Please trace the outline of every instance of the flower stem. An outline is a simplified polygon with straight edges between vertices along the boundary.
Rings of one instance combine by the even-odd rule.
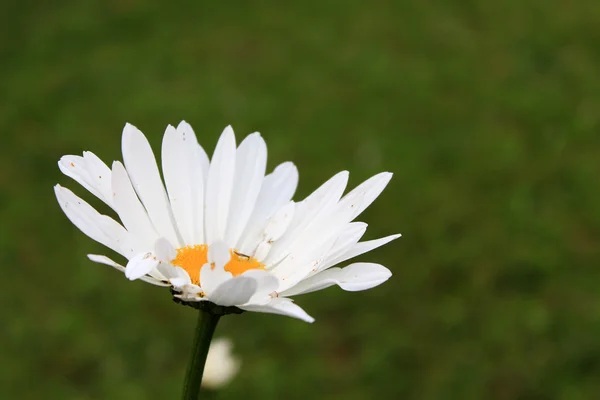
[[[199,400],[200,386],[211,340],[216,327],[221,316],[200,309],[192,346],[192,351],[190,357],[184,382],[182,400]]]

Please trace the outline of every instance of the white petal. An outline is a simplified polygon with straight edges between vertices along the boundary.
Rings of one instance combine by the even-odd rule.
[[[230,251],[227,245],[223,241],[218,241],[209,246],[207,257],[208,262],[215,265],[218,268],[223,268],[230,261],[231,257]]]
[[[245,276],[241,275],[228,280],[219,285],[208,297],[210,301],[218,305],[227,306],[233,306],[247,303],[256,292],[258,285],[257,280],[249,276]]]
[[[284,277],[286,281],[279,287],[282,291],[294,286],[300,281],[308,278],[334,265],[383,245],[401,235],[393,235],[381,239],[358,243],[350,247],[341,255],[333,259],[331,255],[335,250],[334,242],[330,248],[322,247],[317,251],[308,251],[305,253],[311,255],[312,259],[308,262],[305,261],[305,254],[297,250],[289,255],[285,261],[270,271],[280,278]],[[306,244],[307,249],[311,246]]]
[[[111,266],[120,271],[123,272],[125,271],[125,267],[117,263],[111,259],[105,256],[101,255],[87,254],[88,257],[91,261]]]
[[[299,251],[311,251],[311,246],[318,245],[334,236],[343,235],[349,223],[377,197],[393,176],[389,173],[381,173],[364,182],[344,197],[336,204],[328,203],[322,207],[329,211],[325,212],[320,210],[318,216],[312,217],[313,222],[304,229],[301,224],[308,224],[311,219],[310,212],[304,216],[300,225],[292,226],[288,235],[280,242],[275,245],[265,262],[272,264],[278,263],[282,258]],[[302,215],[302,207],[304,202],[300,202],[298,214]],[[339,252],[340,248],[333,248],[331,252]],[[326,267],[322,265],[321,270]],[[311,195],[306,201],[310,199]]]
[[[340,200],[340,206],[343,206],[347,203],[355,202],[357,198],[360,198],[360,204],[353,208],[353,213],[348,217],[350,222],[366,209],[381,193],[391,179],[393,174],[389,172],[383,172],[372,177],[362,183],[346,195]]]
[[[263,270],[248,270],[240,276],[249,277],[255,279],[257,283],[257,287],[253,296],[249,299],[247,303],[252,304],[264,304],[271,300],[270,294],[278,290],[279,280],[273,275]]]
[[[258,261],[261,262],[265,259],[269,252],[272,246],[271,242],[266,241],[262,241],[256,248],[256,249],[253,253],[253,257]],[[244,254],[248,254],[243,251],[242,252]],[[252,252],[247,252],[251,254],[252,254]]]
[[[147,251],[153,248],[155,242],[159,236],[154,227],[145,209],[135,193],[126,170],[120,162],[116,161],[112,167],[112,178],[113,204],[116,212],[126,228],[137,240],[139,244]]]
[[[208,263],[203,266],[200,271],[200,280],[204,291],[209,298],[220,285],[226,281],[232,278],[232,274],[224,270],[224,266],[228,263],[231,257],[229,250],[223,242],[217,242],[209,247],[207,258],[208,258]]]
[[[367,224],[362,222],[354,222],[346,225],[343,230],[339,232],[333,246],[327,255],[326,261],[321,265],[320,270],[323,270],[334,265],[335,260],[339,258],[349,251],[352,247],[356,245],[367,229]]]
[[[245,254],[253,254],[261,262],[266,256],[273,243],[277,240],[285,233],[293,219],[296,204],[292,201],[291,201],[270,217],[267,220],[263,230],[258,231],[257,230],[253,238],[249,236],[245,238],[244,245],[241,249],[241,252]]]
[[[125,272],[125,267],[115,262],[109,258],[105,256],[100,255],[88,254],[88,257],[91,261],[111,266],[122,272]],[[141,280],[154,285],[164,287],[170,286],[169,283],[161,281],[161,280],[153,278],[149,276],[143,276],[139,279]]]
[[[182,288],[189,285],[192,285],[188,274],[183,271],[185,273],[175,277],[169,278],[170,283],[176,288]]]
[[[274,244],[269,254],[265,260],[266,264],[276,264],[289,254],[292,246],[301,236],[304,231],[314,223],[324,216],[328,216],[339,200],[346,186],[348,179],[348,171],[342,171],[330,179],[301,202],[297,203],[293,220],[283,237]]]
[[[312,246],[306,251],[298,251],[290,254],[280,263],[269,271],[280,279],[279,291],[284,291],[295,285],[302,280],[307,278],[310,274],[318,272],[325,261],[335,242],[336,237],[331,237],[326,240],[316,242],[317,246]]]
[[[177,131],[182,133],[188,139],[186,141],[195,143],[188,154],[192,176],[195,207],[194,217],[195,222],[194,227],[194,244],[202,243],[206,243],[205,238],[205,215],[205,194],[209,168],[209,159],[207,154],[203,148],[198,142],[195,134],[191,126],[185,121],[181,121],[177,127]]]
[[[159,234],[178,246],[182,244],[174,225],[170,206],[151,147],[143,133],[132,125],[127,123],[123,131],[122,148],[124,163],[134,188],[147,211],[152,222]]]
[[[364,242],[360,242],[350,248],[344,253],[337,258],[328,260],[327,264],[331,266],[338,264],[347,260],[365,253],[384,245],[402,236],[401,234],[395,234],[382,238]]]
[[[329,239],[335,236],[343,236],[350,225],[351,221],[370,204],[371,204],[387,184],[391,178],[392,174],[388,173],[381,173],[364,182],[355,189],[342,198],[338,203],[331,207],[329,213],[321,216],[315,221],[297,237],[293,245],[289,246],[288,251],[291,254],[301,251],[311,251],[311,247]],[[339,254],[342,251],[348,249],[340,249],[339,246],[342,245],[348,247],[356,243],[341,242],[337,239],[335,247],[330,250]],[[269,263],[276,263],[280,260],[275,257],[267,257],[266,261]],[[327,267],[322,264],[319,271]],[[342,237],[343,242],[348,239]],[[327,258],[332,259],[331,255]]]
[[[111,195],[107,198],[97,185],[97,179],[94,179],[92,174],[97,174],[96,170],[91,172],[87,162],[84,157],[69,155],[61,157],[58,163],[59,169],[66,175],[73,179],[101,200],[110,206],[111,206]],[[99,176],[103,176],[104,179],[110,181],[110,170],[107,175],[101,171]]]
[[[83,151],[83,158],[86,164],[92,183],[101,195],[100,199],[110,206],[112,207],[112,196],[111,175],[111,171],[109,167],[93,153],[88,151]]]
[[[178,266],[175,266],[167,262],[161,262],[157,268],[157,270],[166,278],[164,279],[168,281],[177,289],[188,287],[194,287],[197,285],[193,285],[189,275],[184,269]],[[198,292],[202,290],[200,289]]]
[[[257,200],[254,209],[240,240],[237,244],[237,248],[241,249],[246,254],[250,254],[260,240],[259,238],[267,223],[267,219],[271,216],[284,205],[290,201],[296,189],[298,181],[298,171],[294,164],[289,162],[278,165],[273,172],[265,177]]]
[[[197,157],[200,161],[202,166],[202,178],[203,176],[204,187],[206,187],[206,185],[208,178],[208,174],[210,167],[210,163],[209,158],[206,152],[203,147],[202,147],[199,143],[196,150],[197,156]]]
[[[99,214],[95,209],[68,189],[55,185],[55,193],[58,201],[63,211],[72,223],[85,234],[94,240],[115,251],[126,257],[131,256],[132,247],[130,235],[122,226],[111,218],[107,216]]]
[[[359,291],[369,289],[379,285],[389,279],[392,275],[390,271],[382,265],[370,263],[356,263],[343,268],[331,268],[315,275],[310,278],[300,282],[295,286],[281,293],[284,296],[290,296],[308,293],[326,288],[333,285],[339,285],[343,290],[350,291]]]
[[[222,134],[217,144],[210,165],[205,196],[205,224],[206,242],[210,244],[216,241],[224,238],[231,198],[235,168],[236,156],[235,137],[232,129],[229,125]]]
[[[305,213],[304,218],[308,218],[308,223],[310,223],[316,216],[327,215],[340,199],[347,185],[349,175],[348,171],[341,171],[328,180],[306,198],[306,199],[299,203],[299,210]]]
[[[267,219],[275,212],[291,200],[296,190],[298,182],[298,171],[295,165],[290,162],[286,162],[277,166],[272,173],[265,177],[251,219],[249,226]]]
[[[320,249],[323,243],[331,242],[332,246],[326,251],[330,252],[334,250],[333,246],[339,236],[344,234],[344,231],[348,228],[351,217],[355,212],[355,208],[359,207],[363,199],[362,195],[358,195],[350,202],[339,203],[332,209],[328,215],[322,216],[301,232],[287,249],[280,251],[279,256],[268,257],[264,260],[268,264],[277,264],[282,258],[292,254],[305,253],[312,253],[314,249]],[[329,253],[321,253],[319,250],[319,257],[325,257]]]
[[[132,258],[128,263],[125,270],[125,274],[128,279],[133,280],[137,279],[152,272],[159,264],[159,262],[155,256],[150,252],[146,253],[141,253]]]
[[[209,168],[209,160],[208,156],[206,152],[203,148],[197,141],[197,137],[195,133],[190,124],[185,121],[181,121],[177,127],[177,130],[182,132],[188,138],[193,138],[192,143],[195,139],[195,157],[199,163],[200,167],[201,177],[205,185],[208,174]],[[198,243],[203,243],[203,241],[199,241]]]
[[[100,194],[93,185],[89,183],[90,179],[83,157],[74,155],[66,155],[61,157],[58,163],[59,169],[67,176],[73,179],[97,197],[100,198]]]
[[[162,168],[165,183],[174,218],[185,245],[193,244],[194,236],[194,204],[192,192],[193,183],[190,178],[190,169],[188,165],[187,160],[185,137],[171,125],[168,125],[163,137],[162,148]]]
[[[263,236],[263,240],[272,242],[276,241],[285,233],[293,219],[296,205],[293,201],[291,201],[284,206],[267,220],[267,224],[264,231]]]
[[[164,238],[159,238],[155,243],[155,249],[154,253],[160,262],[169,263],[176,258],[177,254],[176,250],[168,240]]]
[[[203,242],[203,191],[204,182],[201,162],[197,152],[198,143],[192,130],[184,129],[176,129],[169,125],[163,138],[162,149],[162,162],[163,172],[171,206],[178,229],[186,245],[191,245]]]
[[[259,133],[254,133],[246,137],[241,143],[236,152],[235,176],[231,198],[231,202],[225,237],[225,241],[235,247],[237,247],[237,242],[245,228],[253,210],[261,188],[265,173],[267,156],[267,150],[266,145]]]
[[[288,316],[302,320],[310,323],[314,322],[314,318],[307,314],[302,308],[297,305],[289,298],[273,298],[267,305],[250,305],[240,306],[239,308],[249,311],[269,313]]]

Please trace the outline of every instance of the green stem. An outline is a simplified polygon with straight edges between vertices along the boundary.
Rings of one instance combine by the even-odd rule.
[[[200,387],[206,360],[209,348],[215,329],[220,318],[220,315],[216,315],[206,311],[201,310],[198,316],[198,320],[193,341],[192,348],[184,383],[182,400],[195,400],[199,399]]]

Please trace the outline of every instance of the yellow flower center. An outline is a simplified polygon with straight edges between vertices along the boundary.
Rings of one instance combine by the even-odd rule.
[[[189,275],[193,284],[200,285],[200,271],[203,265],[208,262],[208,246],[204,244],[201,245],[187,246],[177,249],[177,255],[175,259],[171,261],[171,264],[183,268]],[[265,265],[253,258],[242,254],[232,249],[230,251],[231,259],[224,267],[225,271],[230,272],[233,276],[237,276],[251,269],[265,269]]]

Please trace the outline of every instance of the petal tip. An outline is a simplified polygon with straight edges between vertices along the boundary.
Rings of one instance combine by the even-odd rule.
[[[125,142],[131,140],[134,136],[141,135],[143,136],[143,133],[135,126],[129,123],[126,123],[123,129],[122,137],[122,141]]]
[[[134,130],[136,129],[136,127],[128,122],[126,122],[123,129],[123,135],[128,134]]]
[[[386,171],[382,173],[381,172],[382,180],[386,181],[385,182],[386,187],[387,185],[391,180],[393,176],[393,173],[388,171]]]
[[[191,126],[187,121],[183,120],[181,120],[177,126],[177,130],[187,130],[189,129],[192,133],[193,131],[193,130]]]

